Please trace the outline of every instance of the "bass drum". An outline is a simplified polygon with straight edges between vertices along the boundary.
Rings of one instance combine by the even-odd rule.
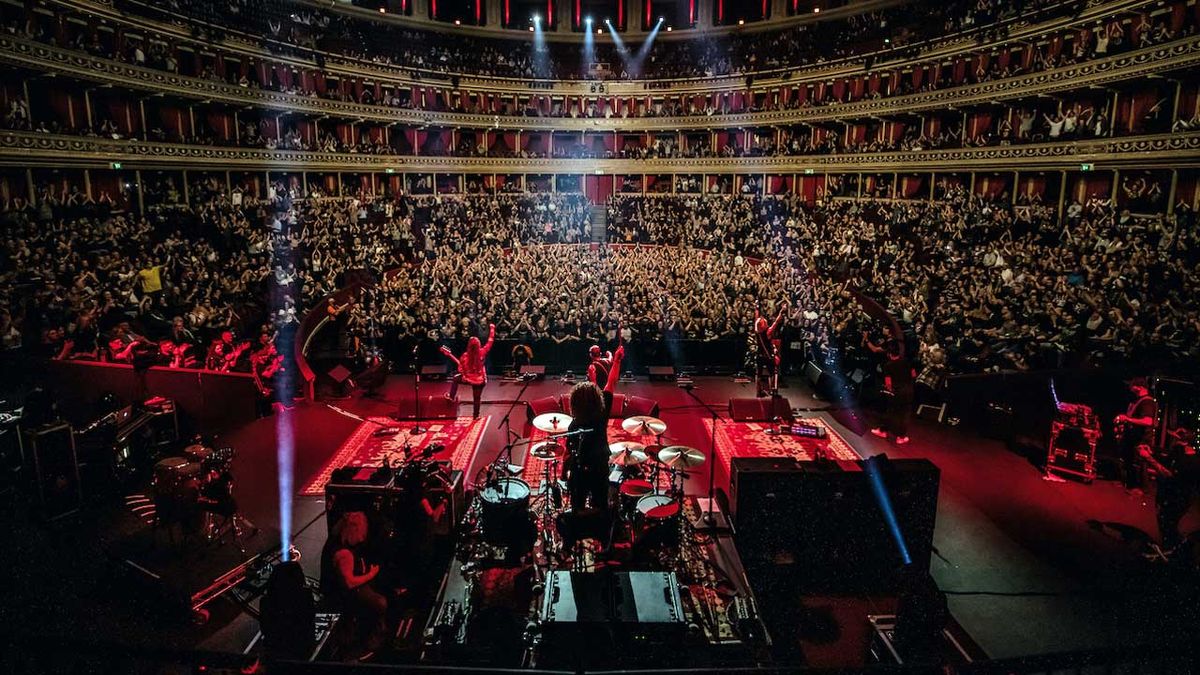
[[[528,530],[532,525],[532,516],[529,510],[531,490],[528,484],[517,478],[503,478],[481,490],[479,496],[481,506],[480,513],[480,526],[484,540],[491,544],[507,546],[518,544],[527,538],[532,545],[532,539],[528,537]]]

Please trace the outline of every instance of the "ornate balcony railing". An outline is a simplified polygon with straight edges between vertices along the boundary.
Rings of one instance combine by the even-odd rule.
[[[120,162],[125,168],[375,172],[517,174],[800,174],[806,172],[905,172],[1068,169],[1087,162],[1098,168],[1130,168],[1200,166],[1200,132],[1176,133],[1055,143],[901,152],[806,156],[675,159],[539,159],[468,157],[425,157],[334,153],[205,146],[6,131],[0,133],[0,166],[106,168],[113,162]]]
[[[1192,36],[1106,58],[1020,76],[919,93],[824,106],[764,112],[709,116],[626,118],[507,117],[498,115],[439,112],[394,108],[247,88],[206,79],[183,76],[94,56],[8,35],[0,35],[0,63],[191,99],[208,99],[287,112],[298,112],[390,123],[462,128],[490,128],[555,131],[672,131],[762,127],[822,122],[934,110],[1066,91],[1144,77],[1154,73],[1182,69],[1200,64],[1200,36]]]
[[[746,75],[753,74],[755,79],[753,90],[759,91],[778,84],[798,85],[863,74],[863,58],[870,55],[878,69],[900,69],[931,60],[951,58],[979,50],[980,46],[974,35],[947,36],[892,52],[885,51],[797,69],[792,67],[713,77],[605,82],[606,95],[621,96],[643,95],[648,91],[665,94],[705,93],[744,89]],[[332,54],[324,54],[325,69],[332,74],[378,80],[397,86],[448,84],[457,77],[460,86],[483,93],[527,93],[535,84],[538,94],[588,95],[592,82],[541,80],[416,70],[402,66],[382,65]],[[1089,0],[1088,6],[1074,15],[1035,23],[1019,20],[1012,23],[1006,43],[1036,41],[1047,34],[1073,26],[1085,25],[1107,16],[1153,4],[1157,0]],[[186,29],[170,23],[120,13],[101,0],[55,0],[60,4],[73,9],[82,9],[113,20],[170,35],[186,41],[190,36]],[[221,47],[244,55],[303,68],[314,68],[312,61],[289,57],[262,49],[262,37],[232,32]],[[922,49],[917,57],[908,56],[913,46]]]

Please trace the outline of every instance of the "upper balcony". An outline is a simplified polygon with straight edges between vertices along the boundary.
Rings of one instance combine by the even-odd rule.
[[[596,79],[595,64],[618,64],[626,59],[606,35],[595,36],[596,55],[586,58],[578,44],[556,44],[547,37],[547,51],[539,53],[528,36],[520,41],[473,37],[478,29],[438,25],[443,32],[358,18],[342,20],[340,4],[336,19],[321,32],[354,35],[353,39],[313,38],[289,17],[274,21],[260,17],[261,32],[255,30],[255,20],[232,27],[221,13],[203,12],[184,23],[154,3],[126,0],[117,4],[124,13],[96,0],[56,1],[51,5],[62,10],[85,11],[107,21],[129,24],[131,30],[155,30],[179,42],[204,38],[209,49],[218,47],[256,58],[269,58],[288,68],[311,68],[315,62],[328,73],[415,86],[435,84],[486,92],[525,92],[533,90],[553,93],[635,95],[649,91],[696,92],[753,88],[768,82],[800,82],[862,74],[866,67],[880,70],[902,68],[915,59],[948,58],[1005,41],[1034,43],[1068,26],[1086,27],[1120,12],[1143,11],[1147,20],[1176,10],[1148,0],[1095,1],[1077,12],[1074,3],[1038,3],[1040,9],[1023,14],[988,17],[987,26],[972,26],[944,33],[931,27],[943,25],[907,7],[885,9],[890,14],[862,13],[875,7],[878,0],[787,20],[782,31],[776,22],[738,27],[732,35],[661,35],[642,58],[645,68],[625,71],[630,80]],[[562,70],[543,77],[529,66],[540,57]],[[930,28],[936,37],[918,40],[912,21]],[[678,77],[669,77],[672,68],[697,69]],[[853,53],[843,53],[842,44],[865,44]],[[292,14],[306,19],[309,29],[318,14]],[[213,3],[183,3],[186,9]],[[625,55],[640,48],[631,43],[624,51]],[[878,39],[855,40],[879,32]],[[922,8],[937,4],[919,3]]]
[[[918,113],[1057,93],[1182,71],[1195,67],[1200,59],[1200,37],[1193,35],[1118,54],[1036,72],[887,97],[875,95],[819,106],[811,104],[757,112],[711,115],[575,118],[510,116],[406,109],[240,86],[212,78],[191,77],[96,56],[11,35],[0,35],[0,62],[35,73],[44,73],[197,101],[213,101],[278,111],[393,124],[455,128],[512,128],[551,131],[625,131],[636,132],[706,130],[717,128],[745,128],[814,123]],[[839,87],[838,82],[807,85],[808,91]],[[887,77],[898,78],[906,75],[893,71]],[[907,74],[916,80],[918,70]],[[791,88],[800,93],[801,84]]]

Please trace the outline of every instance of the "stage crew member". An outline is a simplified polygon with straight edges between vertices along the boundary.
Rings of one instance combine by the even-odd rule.
[[[485,361],[494,343],[495,325],[490,323],[487,343],[481,346],[479,338],[473,336],[469,339],[466,351],[457,359],[448,347],[443,346],[440,350],[444,355],[454,361],[457,371],[453,377],[448,396],[451,400],[455,399],[460,382],[465,382],[472,387],[473,407],[473,414],[474,418],[479,418],[482,391],[487,382],[487,376]]]

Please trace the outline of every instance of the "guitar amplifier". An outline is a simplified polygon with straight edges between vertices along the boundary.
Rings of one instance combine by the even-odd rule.
[[[547,576],[541,612],[543,635],[542,646],[554,652],[549,660],[555,663],[573,662],[582,654],[600,647],[617,649],[647,643],[679,645],[685,637],[687,626],[676,576],[673,572],[582,573],[565,571],[553,571]],[[603,634],[615,642],[611,645],[597,645],[596,641]]]

